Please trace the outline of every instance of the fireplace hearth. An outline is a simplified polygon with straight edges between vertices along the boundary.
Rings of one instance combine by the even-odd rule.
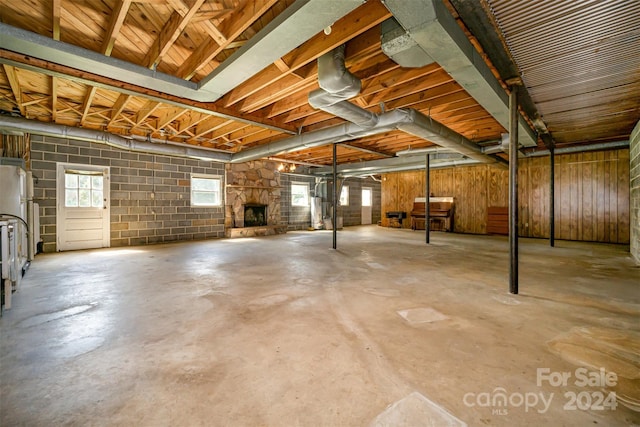
[[[254,227],[263,226],[267,225],[267,205],[257,204],[245,204],[244,207],[244,227]]]

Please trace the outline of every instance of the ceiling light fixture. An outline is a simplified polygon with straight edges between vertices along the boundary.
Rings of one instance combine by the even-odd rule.
[[[277,168],[279,172],[290,173],[295,172],[296,168],[296,165],[294,164],[287,164],[281,163]]]

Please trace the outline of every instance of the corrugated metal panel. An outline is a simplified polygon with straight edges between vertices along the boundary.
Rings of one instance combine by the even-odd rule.
[[[561,0],[525,1],[503,0],[487,0],[530,94],[547,125],[559,142],[579,142],[595,138],[604,139],[630,133],[634,124],[640,117],[640,2],[624,0],[587,0],[583,1]]]

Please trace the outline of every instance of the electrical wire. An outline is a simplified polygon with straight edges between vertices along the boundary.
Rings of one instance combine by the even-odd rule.
[[[29,231],[29,227],[26,221],[20,217],[12,214],[4,213],[0,213],[0,217],[4,216],[8,216],[13,218],[18,219],[24,224],[27,230],[28,233]]]

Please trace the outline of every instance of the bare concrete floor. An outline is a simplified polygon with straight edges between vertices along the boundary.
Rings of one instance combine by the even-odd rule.
[[[371,227],[347,228],[338,235],[339,251],[332,251],[329,232],[302,232],[256,239],[238,239],[39,255],[23,280],[23,286],[0,322],[1,426],[14,425],[173,425],[264,425],[268,426],[453,425],[640,425],[640,269],[634,265],[624,246],[562,242],[552,250],[544,240],[521,240],[520,296],[507,293],[507,238],[433,233],[431,246],[423,243],[424,233]],[[600,367],[611,373],[601,376]]]

